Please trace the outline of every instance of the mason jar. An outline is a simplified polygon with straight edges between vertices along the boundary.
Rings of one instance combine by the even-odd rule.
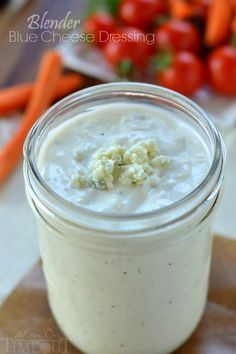
[[[48,290],[48,298],[51,310],[59,327],[69,340],[84,353],[91,354],[167,354],[179,347],[192,333],[198,324],[204,310],[207,296],[212,242],[212,218],[220,197],[224,169],[225,151],[221,136],[202,109],[186,97],[166,89],[153,85],[133,83],[113,83],[92,87],[76,93],[62,100],[47,111],[31,129],[24,146],[24,174],[27,197],[36,218],[43,268]],[[195,129],[207,147],[211,161],[209,171],[200,185],[183,198],[168,206],[148,212],[121,215],[90,210],[73,204],[54,192],[43,179],[38,168],[38,159],[40,148],[50,132],[61,123],[85,112],[90,107],[97,107],[114,102],[124,103],[135,102],[161,107],[168,114],[174,114]]]

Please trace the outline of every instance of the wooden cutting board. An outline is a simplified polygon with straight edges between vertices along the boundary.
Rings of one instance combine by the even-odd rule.
[[[47,303],[45,283],[40,264],[34,267],[13,292],[0,309],[0,354],[16,353],[25,354],[65,353],[78,354],[81,353],[71,345],[62,335],[54,322]],[[234,241],[219,237],[215,237],[214,241],[212,267],[211,273],[209,297],[205,313],[201,322],[197,329],[190,339],[179,349],[174,353],[179,354],[236,354],[236,241]]]

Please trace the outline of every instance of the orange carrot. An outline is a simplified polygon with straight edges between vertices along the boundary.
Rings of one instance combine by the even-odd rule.
[[[232,20],[231,28],[233,35],[236,35],[236,11],[235,9],[234,15],[233,22]]]
[[[83,86],[83,79],[81,75],[77,74],[65,74],[60,80],[56,90],[56,94],[55,98],[58,99],[60,99],[66,96],[72,92],[76,90],[77,90]]]
[[[8,113],[14,111],[23,109],[27,104],[29,100],[33,90],[33,84],[29,83],[24,84],[16,85],[9,88],[0,89],[0,116]],[[66,74],[61,78],[56,90],[55,97],[57,99],[64,97],[82,86],[83,83],[82,78],[79,74]]]
[[[57,52],[49,51],[43,56],[36,81],[34,86],[33,91],[25,111],[22,122],[18,130],[0,152],[0,184],[8,177],[22,157],[22,150],[25,139],[30,129],[40,116],[51,104],[55,95],[56,88],[59,82],[62,68],[62,61],[60,56]]]
[[[189,3],[188,3],[184,0],[169,0],[169,3],[170,13],[173,18],[179,19],[181,20],[186,18],[189,17],[194,14],[194,7]]]
[[[233,13],[231,25],[231,30],[233,35],[233,39],[235,39],[236,33],[236,0],[231,0],[232,3]]]
[[[205,41],[206,45],[210,46],[214,46],[224,41],[229,33],[232,15],[232,2],[229,0],[213,0],[209,10],[206,27],[205,37]]]
[[[236,9],[236,0],[231,0],[232,6],[233,4],[234,9]]]
[[[32,84],[28,83],[20,85],[19,85],[4,89],[0,89],[0,115],[2,114],[3,115],[16,110],[21,109],[26,105],[29,99],[32,92]]]

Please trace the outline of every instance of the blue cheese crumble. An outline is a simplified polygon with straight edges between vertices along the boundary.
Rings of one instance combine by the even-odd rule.
[[[122,185],[126,186],[131,185],[141,185],[148,181],[153,184],[154,175],[158,169],[168,168],[171,160],[169,156],[162,155],[155,139],[146,139],[137,142],[129,148],[116,144],[110,145],[107,150],[100,149],[95,153],[93,154],[88,172],[80,168],[71,178],[73,185],[80,188],[93,187],[102,190],[111,190],[117,185]]]

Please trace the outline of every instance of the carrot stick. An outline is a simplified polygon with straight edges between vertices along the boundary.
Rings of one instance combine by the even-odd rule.
[[[14,111],[23,109],[27,104],[29,100],[33,90],[33,84],[29,83],[25,83],[27,84],[16,85],[9,88],[4,89],[0,89],[0,116],[8,113]],[[61,78],[56,90],[55,96],[56,100],[66,96],[75,90],[81,87],[83,82],[82,81],[82,77],[78,74],[66,74]]]
[[[194,12],[194,9],[192,5],[184,0],[169,0],[169,3],[170,13],[173,18],[179,19],[181,20],[191,16]]]
[[[28,83],[20,85],[19,85],[4,89],[0,89],[0,115],[6,114],[13,111],[20,109],[22,109],[27,103],[32,92],[32,84]]]
[[[66,96],[72,92],[82,87],[83,83],[83,79],[81,75],[77,74],[65,74],[60,80],[58,85],[57,85],[55,98],[58,99],[60,99]]]
[[[232,4],[230,0],[213,0],[213,1],[209,9],[209,11],[206,25],[205,40],[206,45],[210,46],[214,46],[220,43],[226,39],[228,34],[229,34],[232,15]]]
[[[0,152],[0,183],[2,183],[14,169],[21,158],[24,141],[30,129],[40,116],[51,104],[55,95],[56,88],[59,82],[62,68],[62,61],[60,55],[53,51],[49,51],[43,56],[36,81],[34,86],[33,91],[25,111],[22,122],[18,130]]]
[[[231,26],[231,28],[233,35],[236,35],[236,9],[235,12],[233,20]]]
[[[235,36],[236,38],[236,0],[231,0],[232,3],[233,13],[231,25],[231,30],[233,37],[233,39],[236,39]]]

